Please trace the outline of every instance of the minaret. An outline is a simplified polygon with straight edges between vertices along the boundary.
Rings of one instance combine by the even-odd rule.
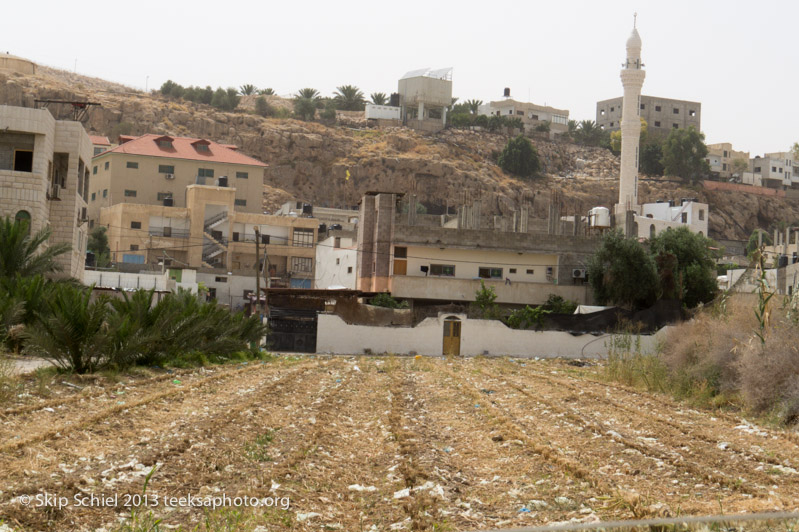
[[[638,203],[638,184],[639,146],[641,126],[640,121],[640,109],[641,91],[645,76],[641,59],[642,42],[634,23],[634,27],[626,44],[627,58],[621,71],[621,78],[624,89],[622,112],[622,119],[620,125],[622,135],[621,150],[621,165],[619,189],[619,200],[616,206],[617,219],[624,216],[627,211],[634,211],[640,215]]]

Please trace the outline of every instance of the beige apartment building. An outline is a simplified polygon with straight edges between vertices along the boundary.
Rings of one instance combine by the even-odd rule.
[[[535,127],[545,123],[550,123],[550,131],[559,134],[568,132],[569,111],[527,102],[521,102],[508,98],[500,101],[492,101],[486,106],[482,106],[478,113],[488,115],[513,117],[521,119],[527,132],[534,131]]]
[[[647,123],[649,133],[667,135],[671,129],[686,129],[693,126],[697,131],[701,131],[701,102],[696,102],[641,95],[640,100],[640,115]],[[596,123],[598,127],[611,131],[620,129],[620,124],[622,117],[622,109],[623,97],[596,102]]]
[[[237,212],[262,213],[262,204],[264,169],[267,165],[239,152],[235,146],[225,145],[204,139],[149,134],[138,137],[120,136],[119,145],[97,155],[92,161],[92,176],[89,203],[89,222],[91,228],[100,219],[100,209],[122,203],[170,206],[187,208],[187,187],[194,184],[205,185],[220,185],[235,190],[234,204]]]
[[[261,261],[265,260],[267,274],[270,284],[278,286],[312,288],[314,274],[318,219],[271,215],[240,211],[235,203],[240,194],[235,188],[209,185],[188,185],[185,191],[186,207],[121,203],[101,209],[99,224],[108,228],[107,232],[112,260],[127,270],[141,269],[154,270],[172,267],[189,267],[210,274],[254,277],[256,258],[256,228],[260,233],[259,252]]]
[[[716,143],[707,145],[708,151],[708,155],[706,158],[710,166],[711,172],[714,177],[725,180],[732,178],[734,174],[740,174],[736,177],[740,179],[747,168],[750,156],[749,152],[737,151],[733,150],[731,143]],[[733,167],[736,160],[741,160],[744,166],[742,171],[735,171]]]
[[[72,250],[56,259],[63,270],[63,275],[82,279],[88,235],[86,199],[91,188],[89,166],[92,154],[92,143],[80,122],[55,120],[48,110],[17,107],[1,105],[0,110],[0,216],[29,221],[33,233],[49,226],[53,231],[48,243],[68,243]]]

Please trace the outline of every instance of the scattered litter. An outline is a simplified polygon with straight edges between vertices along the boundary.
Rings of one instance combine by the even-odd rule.
[[[572,504],[572,502],[569,498],[561,496],[555,498],[554,501],[556,504],[561,505],[563,506]]]
[[[44,411],[53,413],[56,411],[52,408],[48,407],[41,409]]]
[[[342,381],[342,379],[336,379],[335,383],[336,382],[337,383],[341,383]]]
[[[280,488],[281,485],[278,483],[274,482],[274,480],[272,480],[271,483],[270,492],[273,492]]]
[[[730,444],[727,442],[721,442],[716,446],[721,450],[727,450]]]
[[[473,406],[476,408],[480,408],[480,404],[477,404],[477,403]]]
[[[62,381],[61,384],[80,390],[84,389],[83,388],[83,387],[77,385],[64,381]]]
[[[321,517],[321,514],[314,512],[305,513],[301,513],[297,512],[296,515],[297,519],[299,522],[303,522],[309,519],[315,518],[317,517]]]
[[[174,379],[172,382],[172,383],[177,385],[181,384],[181,381],[177,379]]]
[[[522,513],[530,513],[531,511],[531,510],[525,507],[523,507],[517,512]]]
[[[378,489],[374,486],[365,486],[357,484],[353,484],[353,485],[348,486],[348,489],[352,491],[365,492],[374,492]]]
[[[537,509],[544,509],[549,507],[548,503],[542,500],[538,500],[534,499],[529,501],[528,505],[535,507]]]
[[[443,448],[443,451],[447,453],[451,453],[453,450],[453,448],[448,446]]]
[[[361,369],[356,365],[354,365],[353,368],[354,371],[361,372]]]
[[[481,392],[487,395],[491,395],[495,393],[497,393],[493,390],[487,389],[481,389]]]
[[[407,497],[411,496],[410,495],[410,489],[408,488],[404,488],[404,489],[394,492],[393,497],[395,499],[399,499]]]

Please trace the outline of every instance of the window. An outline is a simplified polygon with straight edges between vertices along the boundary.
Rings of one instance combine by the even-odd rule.
[[[397,258],[407,258],[407,247],[401,247],[395,246],[394,251],[394,257]]]
[[[534,273],[534,269],[527,269],[526,272],[529,275],[533,275]]]
[[[158,193],[157,194],[157,200],[160,202],[164,200],[165,199],[171,199],[173,196],[171,192],[160,192]]]
[[[248,172],[241,172],[237,171],[236,174],[236,178],[241,179],[248,179]]]
[[[613,111],[614,113],[615,107],[611,107],[610,110],[611,114]]]
[[[478,269],[478,277],[486,279],[502,279],[502,272],[503,272],[502,268],[482,267]]]
[[[252,295],[254,291],[250,289],[246,290],[243,290],[243,298],[247,299]]]
[[[232,235],[232,241],[237,242],[240,240],[240,233],[238,232],[233,232]]]
[[[21,172],[32,172],[33,158],[33,151],[29,150],[15,150],[14,155],[13,170]]]
[[[96,193],[94,192],[92,192],[91,197],[91,201],[95,201],[96,197]]]
[[[171,140],[164,139],[161,139],[157,140],[157,145],[162,148],[172,148],[173,144]]]
[[[227,277],[221,276],[215,276],[215,282],[222,283],[226,283],[227,281]]]
[[[655,127],[661,127],[661,122],[659,121],[655,121],[654,123]]]
[[[141,222],[137,221],[131,221],[131,225],[130,223],[131,229],[141,229]]]
[[[515,268],[511,268],[510,270],[509,268],[509,273],[511,274],[515,274],[517,273],[517,269]]]
[[[212,169],[199,168],[198,171],[198,177],[214,178],[214,170]]]
[[[336,258],[336,265],[340,265],[340,258]]]
[[[687,214],[688,213],[685,212],[681,213],[681,223],[687,223]]]
[[[654,224],[651,224],[649,230],[649,237],[650,239],[654,239],[656,235],[656,228]]]
[[[27,224],[27,232],[30,233],[31,217],[30,213],[25,210],[21,210],[16,213],[15,218],[15,222],[19,223],[23,223]]]
[[[600,115],[603,116],[605,115],[605,110],[603,109],[604,110],[600,110]]]
[[[643,110],[645,109],[645,104],[642,103],[640,106],[640,109]]]
[[[723,152],[723,157],[726,158],[728,157],[728,152],[729,151],[725,150]]]
[[[143,255],[133,254],[123,254],[123,263],[144,264],[145,257]]]
[[[138,162],[137,162],[130,161],[126,162],[126,168],[133,169],[138,169]]]
[[[673,129],[678,129],[679,127],[680,126],[676,123],[673,123]]]
[[[312,272],[313,262],[313,258],[299,257],[291,257],[291,268],[293,272],[303,272],[308,273]]]
[[[98,168],[95,164],[95,166],[93,166],[93,170],[92,171],[93,175],[96,175],[98,170]]]
[[[107,160],[104,164],[104,169],[107,170],[108,170],[110,166],[110,162],[108,161]]]
[[[754,167],[754,172],[761,172],[761,167]]]
[[[94,156],[98,155],[104,151],[105,150],[101,147],[94,147],[94,153],[93,151]]]
[[[244,199],[236,199],[235,198],[234,203],[236,206],[245,206],[247,205],[247,201]]]
[[[660,112],[662,110],[661,106],[655,106],[655,110],[656,112]]]
[[[347,268],[347,273],[350,274],[352,273],[352,268],[351,266]]]
[[[302,229],[296,228],[293,233],[292,245],[298,247],[313,247],[313,229]]]
[[[204,144],[198,143],[199,144],[195,144],[195,149],[198,151],[202,151],[207,152],[211,150],[209,150],[209,146],[208,144]]]
[[[723,163],[722,166],[723,167],[722,170],[725,171],[727,170],[727,164],[725,163]]]
[[[174,174],[175,173],[174,166],[172,165],[159,165],[158,168],[158,173],[170,174]]]
[[[107,196],[107,191],[108,193],[107,189],[104,189],[102,193],[103,198],[106,198]]]
[[[771,171],[774,172],[778,171],[777,170],[776,166],[772,166],[772,167]]]
[[[700,209],[698,213],[698,219],[701,221],[705,220],[704,219],[704,210],[702,209]]]
[[[694,110],[690,110],[689,112],[689,116],[694,117],[696,116],[696,111]]]
[[[430,267],[430,275],[443,276],[447,276],[454,277],[455,273],[455,265],[431,264]]]
[[[679,114],[679,110],[678,108],[674,108],[673,110],[673,114]]]
[[[139,250],[139,246],[134,244],[131,244],[130,246],[130,250],[132,251],[136,251]]]
[[[126,189],[125,191],[124,189],[124,196],[127,197],[136,197],[137,195],[137,191],[133,190]],[[104,195],[105,197],[105,192]]]
[[[614,122],[611,121],[609,124],[609,127],[613,127],[614,126]]]
[[[167,226],[163,227],[163,236],[166,237],[171,237],[172,235],[172,229],[170,226]]]
[[[524,112],[520,110],[517,110],[516,113],[516,115],[523,116],[524,114]]]
[[[334,248],[340,248],[341,246],[341,237],[335,237],[334,240]],[[337,263],[338,265],[338,262]]]

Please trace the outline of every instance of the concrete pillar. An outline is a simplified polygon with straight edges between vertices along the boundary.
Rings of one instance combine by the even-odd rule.
[[[375,212],[375,196],[367,195],[362,198],[360,207],[359,220],[357,231],[357,280],[356,285],[358,290],[367,291],[372,291],[372,284],[374,256]]]
[[[423,102],[419,102],[418,107],[418,117],[416,117],[420,120],[424,120],[424,104]]]
[[[393,255],[393,234],[396,204],[396,196],[392,194],[378,194],[375,200],[376,214],[375,218],[373,291],[390,291],[391,260]]]

